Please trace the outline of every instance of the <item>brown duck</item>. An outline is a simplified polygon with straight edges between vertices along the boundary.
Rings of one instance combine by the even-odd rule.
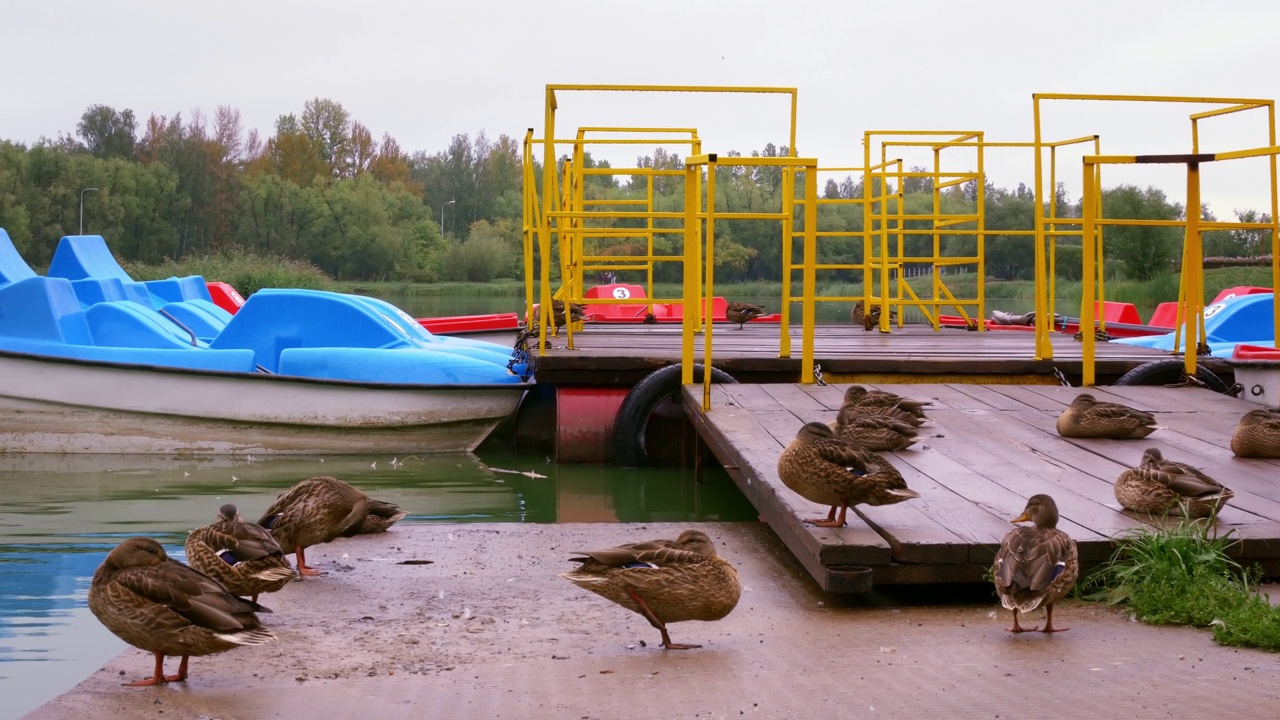
[[[1115,497],[1123,507],[1130,510],[1155,514],[1180,513],[1189,518],[1202,518],[1211,516],[1235,495],[1232,491],[1194,467],[1183,463],[1164,459],[1158,448],[1147,448],[1139,465],[1121,473],[1114,485]]]
[[[840,411],[842,416],[851,416],[864,408],[893,408],[924,420],[926,418],[924,409],[932,405],[931,401],[919,401],[904,397],[891,392],[876,390],[870,390],[860,385],[855,384],[846,389]]]
[[[727,302],[726,311],[726,319],[730,322],[739,324],[740,331],[746,322],[765,315],[765,309],[761,306],[738,302]]]
[[[993,568],[995,586],[1004,608],[1013,610],[1014,620],[1010,632],[1018,633],[1032,631],[1038,628],[1022,628],[1019,623],[1019,612],[1031,612],[1043,605],[1046,609],[1046,622],[1041,632],[1048,633],[1065,631],[1070,628],[1053,628],[1052,617],[1053,605],[1070,591],[1079,574],[1079,564],[1076,544],[1067,534],[1057,529],[1059,514],[1054,500],[1049,495],[1040,494],[1030,497],[1023,512],[1012,523],[1032,521],[1033,527],[1020,526],[1006,534],[997,553]]]
[[[735,607],[740,597],[740,584],[735,567],[717,555],[714,544],[704,532],[688,529],[675,540],[659,540],[582,553],[570,560],[581,563],[579,568],[560,575],[575,584],[643,616],[661,633],[662,646],[667,649],[686,649],[702,647],[695,644],[673,644],[665,624],[690,620],[715,621],[727,616]]]
[[[187,680],[189,658],[223,652],[241,646],[260,645],[276,638],[261,626],[255,612],[271,612],[256,603],[236,597],[216,581],[184,564],[169,558],[161,544],[149,538],[138,537],[126,540],[110,552],[94,574],[88,596],[89,609],[110,631],[129,644],[155,655],[155,665],[153,677],[126,684],[144,686]],[[177,675],[164,675],[164,656],[182,656]]]
[[[223,504],[214,522],[190,532],[185,544],[187,559],[192,567],[220,582],[234,595],[250,596],[255,603],[260,593],[278,591],[297,576],[269,531],[259,525],[243,521],[234,504]]]
[[[385,523],[389,526],[388,517],[370,521],[371,503],[376,514],[379,501],[371,501],[365,493],[347,483],[332,477],[320,476],[301,481],[282,493],[263,514],[258,523],[269,530],[284,551],[296,553],[298,571],[302,576],[326,574],[306,565],[304,552],[307,547],[331,541],[339,537],[348,537],[365,532],[366,523],[373,523],[372,527]],[[393,523],[405,515],[397,509],[391,515]],[[387,506],[396,507],[388,503],[382,503]]]
[[[795,438],[780,455],[777,468],[780,479],[791,490],[813,502],[831,507],[827,518],[805,520],[821,527],[843,527],[848,507],[860,504],[877,506],[892,504],[919,497],[918,493],[909,489],[902,475],[884,458],[834,434],[828,424],[812,421],[801,427]]]
[[[1236,456],[1247,458],[1280,458],[1280,411],[1260,408],[1248,411],[1240,420],[1231,438],[1231,449]]]
[[[866,450],[877,451],[898,451],[907,449],[919,440],[915,426],[886,416],[874,415],[847,414],[843,425],[837,421],[828,423],[838,437],[855,442]]]
[[[859,302],[854,305],[851,311],[850,318],[852,323],[856,325],[862,325],[865,331],[870,331],[879,325],[882,311],[880,305],[872,305],[870,310],[864,309],[863,303]],[[895,310],[890,310],[889,318],[891,323],[897,322],[897,314]]]
[[[1145,437],[1159,428],[1152,414],[1119,403],[1098,401],[1091,393],[1080,393],[1059,416],[1056,423],[1057,432],[1063,437],[1088,438],[1136,439]]]

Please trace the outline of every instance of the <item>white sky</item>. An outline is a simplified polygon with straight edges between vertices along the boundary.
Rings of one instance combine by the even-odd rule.
[[[133,110],[137,119],[229,104],[241,111],[244,123],[269,137],[277,115],[301,111],[304,101],[319,96],[339,101],[378,137],[387,131],[407,150],[442,151],[457,133],[522,136],[527,127],[542,132],[544,90],[547,83],[782,86],[799,88],[798,150],[828,166],[860,165],[862,131],[889,129],[985,130],[989,141],[1032,140],[1032,92],[1146,94],[1273,99],[1280,95],[1280,2],[1256,1],[1121,0],[1050,3],[1031,0],[830,2],[561,0],[454,2],[371,0],[225,0],[207,3],[67,0],[0,0],[2,89],[0,138],[23,142],[72,131],[85,108],[94,102]],[[556,134],[567,138],[581,125],[697,126],[707,152],[749,151],[787,139],[787,106],[780,97],[574,93],[561,95]],[[1104,154],[1189,152],[1189,113],[1207,106],[1051,102],[1045,109],[1045,139],[1101,133]],[[1266,161],[1254,160],[1205,168],[1203,196],[1220,218],[1241,206],[1270,210]],[[1268,145],[1264,111],[1210,120],[1201,133],[1202,152]],[[986,160],[989,180],[1006,187],[1034,180],[1031,150],[991,150]],[[1104,170],[1104,183],[1156,184],[1178,202],[1185,198],[1183,175],[1148,167]],[[593,151],[616,165],[630,165],[651,146]],[[1063,157],[1059,173],[1078,196],[1079,161]],[[932,153],[897,151],[910,164],[929,165]],[[972,156],[956,155],[956,167],[972,165]]]

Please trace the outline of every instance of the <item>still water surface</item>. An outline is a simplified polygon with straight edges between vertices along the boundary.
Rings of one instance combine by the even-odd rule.
[[[17,718],[75,685],[125,647],[90,615],[86,603],[91,576],[108,551],[124,538],[145,534],[158,539],[170,554],[182,560],[186,532],[211,521],[222,503],[234,502],[248,519],[255,519],[284,488],[305,477],[327,474],[352,482],[374,497],[397,503],[411,514],[401,523],[736,521],[756,518],[756,513],[722,470],[710,470],[699,484],[690,470],[671,468],[634,469],[550,464],[544,455],[487,453],[481,458],[470,454],[399,457],[345,456],[271,458],[221,457],[196,460],[149,456],[105,455],[0,455],[0,699],[0,718]]]

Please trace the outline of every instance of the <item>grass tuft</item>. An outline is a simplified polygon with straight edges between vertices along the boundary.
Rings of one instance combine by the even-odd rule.
[[[1215,640],[1221,644],[1280,650],[1280,611],[1252,589],[1259,577],[1259,572],[1245,570],[1227,555],[1234,542],[1228,533],[1220,537],[1212,533],[1212,523],[1201,520],[1183,522],[1163,528],[1141,530],[1122,540],[1112,558],[1082,583],[1081,592],[1087,599],[1126,605],[1138,619],[1153,625],[1187,625],[1212,628]]]

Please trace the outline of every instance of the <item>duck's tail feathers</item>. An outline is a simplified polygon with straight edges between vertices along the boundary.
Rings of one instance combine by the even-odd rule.
[[[261,628],[252,630],[248,630],[232,633],[219,633],[218,637],[227,642],[247,646],[261,645],[277,639],[275,635],[268,630]]]
[[[254,573],[254,578],[264,582],[273,582],[281,580],[296,578],[296,572],[290,567],[271,567]]]

